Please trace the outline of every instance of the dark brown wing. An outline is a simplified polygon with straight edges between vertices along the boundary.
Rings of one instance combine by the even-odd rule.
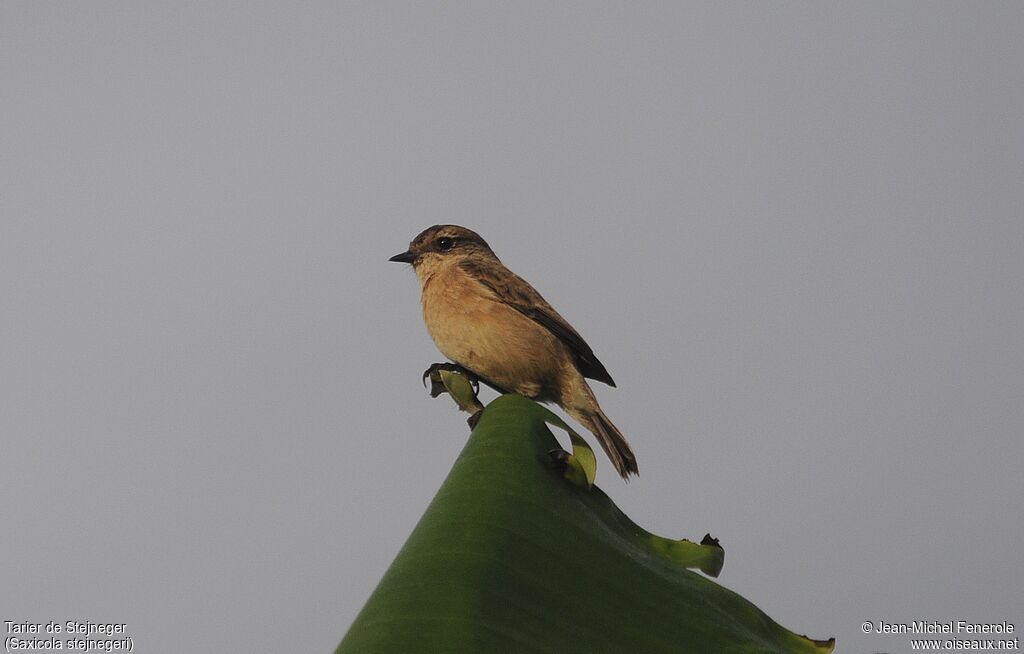
[[[615,388],[615,383],[609,373],[595,355],[590,347],[565,319],[561,317],[533,287],[503,266],[500,262],[467,261],[459,262],[460,267],[472,277],[493,292],[498,299],[544,327],[569,347],[575,358],[579,370],[585,377],[606,383]]]

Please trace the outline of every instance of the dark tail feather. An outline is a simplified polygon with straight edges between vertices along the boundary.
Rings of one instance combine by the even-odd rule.
[[[593,432],[612,463],[620,475],[627,480],[630,474],[638,475],[638,470],[636,458],[629,444],[623,435],[599,408],[592,418],[594,427]]]

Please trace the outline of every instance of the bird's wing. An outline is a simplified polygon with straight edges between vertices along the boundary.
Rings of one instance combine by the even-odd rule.
[[[492,292],[499,301],[515,309],[547,329],[566,345],[575,357],[579,370],[585,377],[606,383],[614,388],[615,383],[603,364],[598,360],[590,347],[563,317],[527,282],[510,271],[498,262],[461,261],[459,265],[467,274]]]

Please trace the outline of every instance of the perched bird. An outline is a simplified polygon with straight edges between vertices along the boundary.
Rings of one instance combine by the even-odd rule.
[[[425,230],[414,239],[407,251],[391,257],[390,261],[412,264],[421,285],[423,317],[431,337],[444,356],[500,391],[517,393],[542,402],[555,402],[595,435],[622,478],[638,473],[636,459],[625,437],[603,413],[585,377],[616,386],[611,376],[581,336],[531,285],[505,267],[480,235],[466,228],[453,225],[436,225]]]

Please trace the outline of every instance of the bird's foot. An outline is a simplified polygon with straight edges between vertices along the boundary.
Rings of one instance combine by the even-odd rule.
[[[444,393],[449,393],[460,409],[471,414],[470,423],[471,430],[479,419],[479,415],[483,408],[477,397],[479,390],[479,380],[473,373],[456,364],[450,363],[435,363],[423,373],[423,383],[430,379],[430,395],[435,398]]]
[[[432,398],[436,398],[441,394],[450,391],[446,387],[440,375],[441,371],[457,373],[466,378],[471,383],[474,396],[479,392],[479,379],[470,371],[454,363],[446,362],[442,363],[434,363],[423,373],[422,380],[425,386],[428,379],[431,381],[430,390],[430,394]]]

